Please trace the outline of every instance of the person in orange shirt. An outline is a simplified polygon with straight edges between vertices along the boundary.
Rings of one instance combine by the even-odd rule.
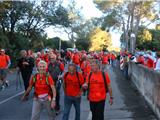
[[[102,57],[102,71],[105,71],[109,69],[109,54],[107,54],[106,51]]]
[[[64,102],[64,111],[62,120],[69,120],[69,114],[72,104],[74,105],[76,111],[75,120],[80,120],[80,109],[81,97],[82,91],[81,87],[83,83],[84,85],[84,80],[82,75],[81,73],[76,71],[76,65],[74,64],[69,64],[68,67],[68,72],[64,73],[63,80],[64,80],[63,84],[64,82],[64,91],[65,95]]]
[[[1,89],[4,90],[6,86],[10,85],[9,84],[7,80],[5,80],[5,79],[7,75],[7,70],[11,64],[10,57],[9,56],[5,54],[5,50],[3,49],[1,49],[0,52],[0,79],[2,82],[2,84]]]
[[[86,80],[87,73],[88,74],[89,74],[91,69],[90,60],[91,59],[87,56],[85,56],[84,58],[83,56],[83,61],[81,65],[82,75],[83,73],[84,80]]]
[[[80,61],[81,57],[80,59],[80,53],[77,51],[76,50],[73,56],[72,62],[75,64],[76,64],[77,71],[80,71]]]
[[[27,89],[27,90],[21,98],[22,102],[23,101],[27,99],[29,94],[33,87],[34,87],[34,96],[33,100],[32,113],[31,120],[39,120],[40,118],[40,113],[42,108],[45,107],[43,108],[47,109],[48,115],[48,120],[54,120],[55,118],[55,113],[51,110],[54,109],[56,104],[55,99],[56,101],[56,91],[54,83],[54,81],[51,76],[47,73],[46,74],[47,63],[44,61],[40,61],[38,64],[38,73],[34,76],[31,78],[29,86]]]
[[[96,60],[94,61],[92,61],[91,66],[91,72],[87,77],[86,81],[83,85],[84,90],[85,89],[88,89],[88,99],[90,103],[90,109],[92,113],[92,120],[104,120],[104,112],[105,104],[105,100],[107,96],[106,95],[106,90],[108,89],[110,95],[110,99],[109,101],[111,105],[113,104],[113,100],[112,89],[110,83],[110,79],[108,75],[109,74],[105,72],[103,73],[100,69],[100,62]],[[104,78],[103,74],[104,76],[105,74],[105,80]],[[106,83],[103,82],[105,81]]]

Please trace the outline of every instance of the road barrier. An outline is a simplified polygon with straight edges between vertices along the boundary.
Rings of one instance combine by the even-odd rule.
[[[149,69],[146,67],[142,65],[139,65],[131,62],[129,63],[129,67],[128,71],[129,77],[136,86],[140,92],[144,97],[149,104],[152,109],[159,119],[160,119],[160,73],[157,72],[153,70]]]

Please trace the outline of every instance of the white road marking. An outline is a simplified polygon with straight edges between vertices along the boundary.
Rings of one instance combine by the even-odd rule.
[[[12,96],[0,102],[0,105],[16,97],[24,93],[24,91],[23,91],[19,93],[14,95],[15,96]]]
[[[90,110],[87,120],[92,120],[92,114]]]

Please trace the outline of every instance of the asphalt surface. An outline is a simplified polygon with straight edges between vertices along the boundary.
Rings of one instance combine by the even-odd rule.
[[[125,79],[122,74],[120,70],[116,68],[117,69],[110,69],[109,71],[109,75],[111,79],[111,83],[113,91],[114,101],[113,105],[111,107],[109,104],[108,100],[106,100],[105,113],[105,120],[158,120],[144,99],[137,90],[130,80]],[[0,120],[30,120],[32,107],[32,103],[33,91],[30,95],[29,100],[24,102],[20,101],[20,97],[21,97],[24,90],[23,84],[22,83],[20,87],[20,82],[18,82],[18,89],[17,86],[17,76],[16,72],[14,72],[8,74],[7,78],[10,82],[10,86],[5,89],[6,90],[0,91]],[[89,108],[89,104],[86,96],[82,96],[81,109],[81,120],[91,120],[91,114]],[[63,90],[61,90],[61,111],[57,117],[56,116],[56,120],[60,120],[62,119],[63,111]],[[75,115],[75,111],[73,107],[72,108],[70,112],[70,116],[69,120],[74,120]],[[41,120],[47,120],[47,114],[45,110],[43,110],[41,116]]]

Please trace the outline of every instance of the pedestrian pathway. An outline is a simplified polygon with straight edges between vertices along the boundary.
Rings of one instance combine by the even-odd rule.
[[[107,101],[106,103],[105,116],[105,120],[156,120],[156,118],[154,114],[144,99],[137,90],[136,88],[131,81],[124,78],[120,70],[116,68],[114,70],[110,70],[109,73],[112,83],[111,82],[112,86],[114,99],[114,103],[111,107]]]

